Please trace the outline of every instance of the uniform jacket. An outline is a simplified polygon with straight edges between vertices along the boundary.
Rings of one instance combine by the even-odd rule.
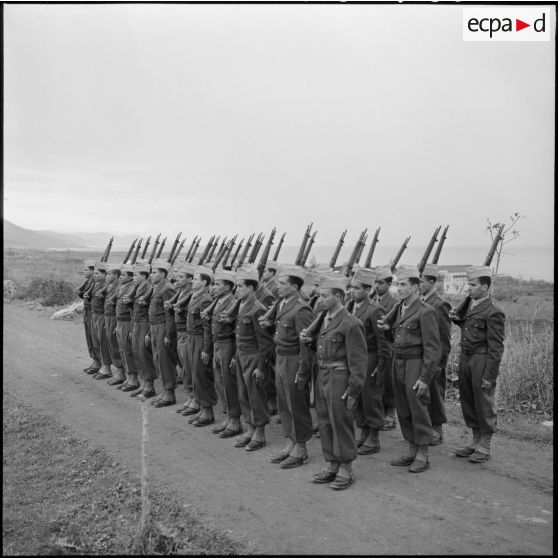
[[[174,296],[175,292],[173,287],[167,279],[164,279],[157,284],[153,286],[148,312],[150,325],[165,324],[165,337],[171,337],[176,330],[176,327],[174,321],[174,315],[164,309],[164,302],[169,300]]]
[[[461,351],[466,354],[487,354],[487,359],[483,378],[494,383],[499,373],[499,368],[504,349],[505,325],[505,313],[495,305],[491,297],[486,300],[481,302],[473,309],[469,307],[465,316],[453,320],[461,329]]]
[[[84,308],[91,308],[91,301],[89,296],[84,297],[84,293],[89,292],[93,285],[93,278],[89,276],[84,282],[78,289],[77,294],[79,298],[83,299],[84,303]]]
[[[367,371],[368,352],[362,323],[355,317],[348,313],[345,308],[341,308],[330,321],[327,327],[321,326],[316,339],[317,347],[316,351],[319,365],[322,361],[326,363],[340,361],[345,362],[349,372],[348,381],[349,394],[355,397],[359,394],[364,383]]]
[[[220,321],[220,314],[228,309],[234,303],[234,299],[232,295],[228,295],[216,301],[216,303],[211,312],[210,318],[211,322],[211,331],[214,341],[233,340],[235,339],[235,321],[228,322]]]
[[[94,283],[90,292],[91,308],[93,312],[98,313],[104,313],[104,307],[106,288],[106,281],[102,281]]]
[[[142,322],[149,321],[149,304],[152,292],[152,286],[148,280],[138,286],[137,283],[129,296],[132,300],[132,319],[136,322]],[[146,301],[146,304],[140,304],[140,300]]]
[[[273,277],[266,282],[262,282],[262,286],[264,287],[271,293],[275,300],[279,299],[277,281],[276,277]]]
[[[105,312],[105,316],[114,317],[116,316],[116,305],[117,301],[116,298],[118,290],[119,284],[118,280],[116,280],[111,283],[107,284],[107,288],[105,298],[104,308]]]
[[[192,297],[191,297],[186,308],[186,314],[187,326],[186,330],[188,334],[195,335],[203,335],[203,352],[210,354],[212,351],[212,344],[211,325],[208,321],[201,318],[201,312],[207,308],[211,304],[212,300],[210,296],[207,292],[192,294]]]
[[[299,337],[301,331],[309,326],[313,319],[313,314],[309,305],[303,301],[300,296],[294,295],[285,304],[280,311],[281,302],[277,303],[275,315],[270,317],[274,320],[275,330],[274,341],[278,355],[296,355],[300,353],[301,343]]]
[[[187,285],[187,286],[176,291],[175,295],[169,301],[172,306],[173,311],[176,309],[174,313],[174,318],[176,326],[178,332],[185,332],[187,329],[187,318],[186,309],[191,297],[192,290],[191,285]]]
[[[395,358],[417,358],[422,360],[422,364],[419,379],[427,384],[431,382],[438,369],[441,356],[441,350],[437,316],[436,311],[429,305],[423,302],[417,297],[407,308],[403,317],[401,317],[402,301],[397,304],[385,321],[391,326],[391,330],[394,341]]]
[[[349,301],[346,307],[348,312],[360,320],[364,327],[365,336],[368,352],[378,352],[378,368],[383,371],[390,361],[391,351],[391,343],[383,331],[379,329],[377,322],[385,312],[381,306],[367,298],[363,302],[357,309],[355,313],[353,312],[355,304],[354,300]]]
[[[120,284],[117,290],[116,299],[116,316],[119,321],[131,321],[131,316],[132,310],[130,304],[125,304],[123,300],[125,296],[130,296],[135,287],[134,283],[135,282],[131,281],[124,284]]]
[[[266,308],[270,308],[276,300],[273,294],[260,282],[258,288],[256,291],[256,297],[259,302]]]
[[[251,354],[259,353],[259,358],[258,369],[264,373],[268,373],[269,363],[269,354],[273,349],[273,336],[269,331],[261,327],[259,323],[259,318],[265,314],[266,308],[256,298],[251,296],[244,305],[240,305],[236,322],[236,340],[237,350],[242,353]]]
[[[426,303],[433,307],[436,311],[438,319],[438,324],[441,347],[441,354],[440,367],[445,370],[451,349],[451,329],[452,325],[449,316],[450,304],[441,298],[438,293],[434,291],[425,300]]]
[[[377,303],[383,308],[385,313],[389,312],[398,302],[397,298],[389,291],[383,295],[379,296],[381,295],[376,294],[373,300]]]

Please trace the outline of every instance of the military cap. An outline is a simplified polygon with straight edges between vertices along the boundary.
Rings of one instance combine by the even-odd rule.
[[[408,265],[402,265],[397,268],[396,273],[398,280],[410,278],[414,278],[419,279],[420,275],[417,267]]]
[[[144,260],[138,260],[133,266],[133,271],[137,273],[142,272],[146,273],[150,273],[151,269],[151,267],[148,261]]]
[[[106,262],[107,266],[107,271],[121,271],[122,265],[122,264],[115,262]]]
[[[95,267],[96,262],[94,261],[96,260],[89,259],[88,260],[84,260],[84,266],[87,267]]]
[[[341,274],[329,273],[325,273],[320,276],[319,281],[319,287],[322,289],[337,289],[346,292],[346,277]]]
[[[122,264],[121,266],[121,270],[123,273],[128,272],[133,273],[134,269],[134,265],[130,264]]]
[[[196,268],[196,264],[191,263],[183,261],[178,264],[177,263],[176,270],[177,272],[182,273],[193,276],[195,273]]]
[[[279,265],[276,261],[268,261],[266,264],[265,269],[271,269],[276,271],[277,272]]]
[[[387,265],[385,266],[380,266],[376,268],[375,267],[376,280],[383,280],[391,278],[392,276],[391,266]]]
[[[355,273],[352,279],[353,283],[355,282],[371,286],[374,284],[376,276],[375,272],[371,269],[365,268],[359,268]]]
[[[194,275],[203,274],[209,276],[211,279],[213,276],[213,270],[212,268],[201,265],[197,265],[194,272]]]
[[[220,280],[225,280],[234,283],[236,278],[235,276],[235,272],[221,268],[219,268],[215,270],[214,279],[215,281]]]
[[[471,266],[465,270],[468,280],[470,280],[481,277],[492,277],[492,271],[490,266]]]
[[[279,276],[284,275],[290,276],[297,277],[304,281],[306,277],[306,270],[301,266],[289,264],[281,264],[278,268],[277,273]]]
[[[152,268],[155,269],[161,269],[165,270],[169,272],[172,266],[171,265],[168,261],[162,258],[157,258],[159,259],[154,259],[152,263]]]
[[[106,272],[108,268],[108,264],[105,262],[100,262],[100,261],[95,263],[95,269],[99,271],[104,271]]]
[[[253,281],[259,282],[259,276],[258,271],[254,265],[252,264],[239,268],[236,272],[236,281],[252,280]]]
[[[423,271],[422,272],[422,276],[436,277],[437,278],[439,274],[439,269],[437,265],[435,264],[430,263],[426,263],[426,264]]]

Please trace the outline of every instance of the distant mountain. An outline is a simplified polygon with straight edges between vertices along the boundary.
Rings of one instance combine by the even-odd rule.
[[[62,233],[50,231],[36,231],[17,226],[9,221],[4,220],[4,247],[18,248],[23,249],[42,249],[46,250],[51,249],[58,250],[62,249],[77,250],[101,250],[105,248],[112,235],[109,233]],[[135,237],[127,235],[126,236],[114,237],[113,246],[113,250],[123,251],[127,249]]]

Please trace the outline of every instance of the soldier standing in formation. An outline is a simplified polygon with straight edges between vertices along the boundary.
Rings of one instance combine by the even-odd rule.
[[[89,356],[92,360],[89,366],[84,369],[84,372],[91,374],[96,374],[101,366],[100,357],[95,349],[92,337],[92,326],[91,322],[92,318],[91,305],[91,301],[89,296],[83,295],[92,289],[94,283],[93,278],[95,260],[84,260],[83,275],[85,279],[84,283],[76,290],[76,294],[83,300],[84,309],[83,314],[83,318],[86,341]]]
[[[490,266],[476,266],[467,269],[467,273],[470,301],[466,308],[450,313],[451,318],[461,329],[461,353],[459,365],[459,386],[460,400],[464,419],[467,426],[472,429],[473,442],[455,452],[458,457],[468,457],[470,462],[479,463],[487,461],[490,457],[491,438],[497,430],[497,417],[494,405],[494,396],[499,368],[504,349],[505,323],[505,314],[496,306],[489,293],[492,278]]]
[[[99,353],[102,365],[98,372],[93,376],[96,379],[108,379],[113,375],[110,368],[111,362],[108,339],[106,333],[105,316],[104,314],[105,310],[104,306],[106,291],[106,280],[107,264],[104,262],[97,262],[93,274],[94,284],[89,294],[84,294],[84,297],[90,295],[92,315],[92,339],[95,350]]]
[[[125,380],[125,374],[116,332],[117,326],[117,320],[116,309],[118,288],[120,284],[121,268],[121,264],[113,263],[107,263],[107,269],[106,292],[104,308],[105,322],[105,330],[107,338],[111,362],[116,367],[116,371],[112,376],[108,383],[112,386]]]
[[[132,349],[131,333],[132,329],[131,314],[131,305],[125,302],[125,297],[129,296],[135,287],[133,280],[133,266],[130,264],[122,264],[120,282],[116,295],[116,321],[117,319],[116,334],[117,340],[125,376],[122,378],[116,378],[109,380],[108,384],[120,386],[131,378],[131,373],[137,375]]]

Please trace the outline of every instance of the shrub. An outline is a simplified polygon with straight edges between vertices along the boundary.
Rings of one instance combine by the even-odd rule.
[[[29,285],[21,291],[19,298],[26,300],[38,300],[43,306],[52,306],[65,305],[75,300],[76,296],[74,290],[74,286],[66,281],[57,279],[36,277],[30,281]]]

